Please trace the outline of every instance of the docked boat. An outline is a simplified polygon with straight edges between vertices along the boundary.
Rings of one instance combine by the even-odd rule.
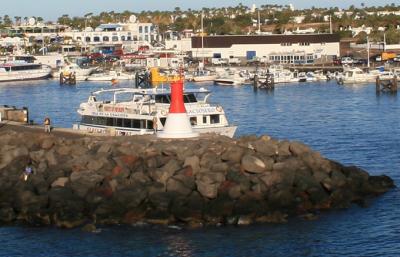
[[[364,83],[375,82],[376,78],[379,74],[375,73],[370,73],[362,71],[360,68],[353,68],[348,70],[347,70],[341,74],[341,75],[336,78],[337,83],[341,85],[346,84],[351,84]]]
[[[95,70],[95,68],[83,68],[79,66],[79,65],[75,63],[71,63],[60,69],[59,73],[63,73],[66,76],[70,74],[71,73],[75,75],[77,81],[82,81],[87,80],[87,79]],[[54,74],[53,77],[56,77]]]
[[[13,81],[23,81],[30,80],[45,79],[51,77],[51,69],[49,66],[40,64],[28,63],[24,61],[17,61],[8,63],[0,64],[0,82]]]
[[[216,78],[217,80],[217,74],[210,71],[208,70],[200,69],[193,73],[193,74],[191,78],[192,81],[195,82],[203,82],[214,81]]]
[[[298,82],[313,82],[317,81],[317,80],[313,72],[302,72],[298,73],[298,78],[297,76]]]
[[[109,72],[93,74],[86,79],[89,81],[104,81],[123,80],[132,80],[136,77],[133,75],[117,71],[109,71]]]
[[[118,135],[134,135],[153,134],[156,130],[162,130],[166,120],[170,105],[170,89],[144,89],[122,88],[120,89],[101,90],[92,93],[87,102],[81,104],[77,112],[81,115],[81,120],[80,124],[73,125],[75,129],[96,133],[100,133]],[[194,131],[201,133],[215,133],[231,137],[233,137],[237,127],[229,124],[224,111],[220,105],[211,104],[206,102],[211,92],[203,88],[193,90],[185,90],[184,95],[185,106]]]
[[[214,78],[214,83],[218,85],[230,85],[235,86],[242,85],[246,83],[246,78],[241,76],[239,72],[237,70],[233,69],[225,69],[222,71],[220,71],[218,76],[215,80]]]
[[[297,77],[297,73],[294,73],[280,65],[272,65],[269,69],[258,74],[259,79],[265,79],[267,74],[272,74],[272,75],[274,79],[274,83],[277,84],[286,83],[299,82],[299,81]]]

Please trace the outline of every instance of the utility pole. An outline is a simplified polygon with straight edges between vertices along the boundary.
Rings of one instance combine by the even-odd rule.
[[[384,53],[386,50],[386,33],[384,33],[384,37],[383,48]]]
[[[330,31],[330,35],[331,34],[333,33],[332,26],[332,22],[331,15],[329,15]]]
[[[202,63],[201,67],[204,67],[205,62],[204,51],[204,26],[203,22],[204,24],[203,18],[204,20],[204,11],[202,11],[201,16],[201,36],[202,52]]]
[[[366,37],[367,41],[367,65],[369,69],[370,67],[370,47],[369,38],[368,36]]]
[[[260,36],[261,32],[261,27],[260,16],[260,12],[258,9],[258,33]]]

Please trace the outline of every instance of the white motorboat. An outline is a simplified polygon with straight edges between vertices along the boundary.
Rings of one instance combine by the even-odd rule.
[[[272,65],[267,71],[263,71],[258,75],[260,79],[264,79],[267,73],[268,74],[272,74],[274,79],[274,83],[276,84],[287,83],[298,82],[298,79],[296,75],[295,77],[295,73],[294,73],[280,65]]]
[[[382,71],[384,72],[380,72],[378,76],[379,79],[382,80],[390,80],[394,79],[395,75],[396,77],[395,73],[394,73],[390,71]]]
[[[49,66],[40,64],[28,63],[24,61],[17,61],[1,64],[0,65],[0,82],[15,81],[35,80],[40,79],[45,79],[51,77],[51,69]]]
[[[298,73],[298,81],[301,82],[313,82],[317,81],[317,80],[313,72],[302,72]]]
[[[239,72],[235,69],[223,69],[223,71],[219,71],[219,73],[218,78],[214,79],[214,83],[218,85],[231,85],[233,86],[242,85],[246,83],[246,78],[242,77]]]
[[[93,68],[83,68],[79,66],[79,65],[75,63],[71,63],[60,69],[59,74],[62,73],[66,75],[73,73],[75,76],[77,81],[82,81],[87,80],[87,78],[97,69]],[[53,77],[57,77],[55,76],[53,75]]]
[[[336,78],[337,83],[341,85],[346,84],[351,84],[364,83],[375,82],[376,78],[379,74],[375,73],[370,73],[362,71],[360,68],[354,68],[347,70],[340,75]]]
[[[109,71],[109,72],[93,74],[86,79],[89,81],[104,81],[123,80],[132,80],[136,77],[133,75],[132,75],[117,71]]]
[[[214,81],[216,78],[217,80],[217,74],[212,72],[208,70],[198,69],[200,70],[198,70],[192,74],[191,80],[194,82],[201,82]]]
[[[317,70],[313,72],[313,76],[315,79],[315,81],[327,81],[329,79],[327,75],[322,72],[324,71],[320,70]]]
[[[92,93],[87,102],[80,104],[78,112],[81,116],[81,120],[80,124],[75,124],[74,128],[80,130],[95,133],[122,135],[134,135],[153,134],[156,130],[162,130],[166,120],[170,105],[170,89],[144,89],[122,88],[120,89],[101,90]],[[233,137],[237,127],[229,124],[224,111],[220,105],[211,104],[206,102],[211,92],[203,88],[195,90],[185,90],[184,97],[185,107],[194,131],[201,133],[215,133],[231,137]],[[106,97],[112,97],[111,100]]]

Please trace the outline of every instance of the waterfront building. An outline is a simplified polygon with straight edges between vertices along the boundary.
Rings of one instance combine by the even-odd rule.
[[[270,62],[281,63],[310,63],[317,59],[340,57],[340,40],[339,35],[333,34],[315,34],[293,35],[280,35],[248,35],[244,36],[240,35],[230,36],[214,36],[198,37],[192,37],[192,47],[191,51],[194,58],[230,58],[234,57],[249,60],[257,58],[267,58]]]
[[[150,45],[150,43],[156,40],[160,40],[158,33],[158,29],[153,23],[140,23],[132,16],[129,22],[125,23],[102,24],[95,28],[87,27],[82,30],[73,30],[68,26],[56,24],[51,24],[37,23],[32,17],[29,22],[29,23],[17,25],[6,29],[6,34],[12,36],[16,36],[28,38],[30,42],[42,43],[45,38],[50,42],[59,41],[69,39],[70,43],[78,44],[82,47],[87,47],[102,44],[115,44],[132,46],[133,45],[137,46],[131,48],[137,48],[141,45]]]

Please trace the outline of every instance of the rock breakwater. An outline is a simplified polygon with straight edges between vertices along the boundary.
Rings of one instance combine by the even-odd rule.
[[[266,136],[259,137],[249,136],[233,139],[214,135],[192,140],[159,140],[150,136],[126,137],[103,137],[48,134],[27,129],[16,132],[11,127],[0,129],[0,223],[24,223],[71,228],[88,224],[133,224],[137,223],[166,224],[182,223],[195,227],[204,225],[229,224],[247,225],[256,222],[285,222],[288,216],[303,215],[310,218],[315,211],[349,207],[353,203],[362,203],[366,198],[384,193],[394,186],[393,181],[387,176],[371,176],[365,171],[356,167],[347,167],[327,159],[300,142],[279,141]],[[33,169],[26,182],[22,176],[27,166]]]

